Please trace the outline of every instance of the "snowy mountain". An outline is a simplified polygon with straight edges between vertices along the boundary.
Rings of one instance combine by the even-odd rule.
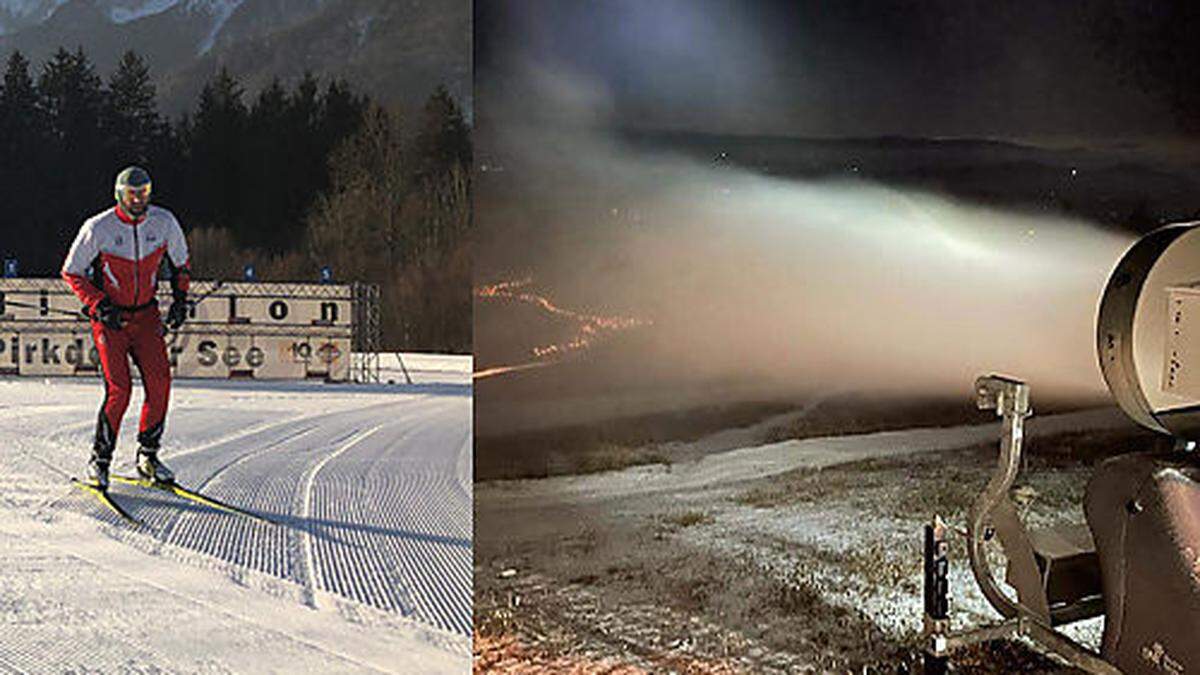
[[[0,0],[0,35],[5,35],[45,21],[61,5],[68,0]]]
[[[0,58],[6,58],[12,50],[20,50],[37,68],[61,46],[71,50],[81,46],[106,78],[123,52],[131,47],[147,59],[159,87],[162,110],[174,114],[191,107],[204,82],[223,65],[245,82],[250,95],[275,76],[287,82],[310,70],[320,78],[343,77],[385,104],[417,105],[439,84],[446,84],[463,106],[469,108],[471,48],[471,4],[469,0],[69,0],[0,0]]]
[[[242,4],[243,0],[188,0],[184,3],[179,0],[143,0],[139,2],[126,0],[97,0],[95,4],[107,10],[108,15],[114,23],[126,23],[169,10],[182,4],[186,11],[205,14],[214,18],[214,25],[217,31],[238,6]]]
[[[244,0],[90,0],[90,4],[115,24],[124,24],[181,7],[185,12],[203,15],[211,19],[210,34],[215,35]],[[72,0],[0,0],[0,35],[10,34],[48,21],[57,9]]]

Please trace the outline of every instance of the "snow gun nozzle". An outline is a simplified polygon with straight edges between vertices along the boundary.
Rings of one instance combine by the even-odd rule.
[[[1027,384],[1019,380],[1001,375],[993,374],[977,378],[975,383],[976,401],[977,407],[982,410],[992,409],[996,411],[998,416],[1014,416],[1027,417],[1031,412],[1029,401],[1029,388]]]

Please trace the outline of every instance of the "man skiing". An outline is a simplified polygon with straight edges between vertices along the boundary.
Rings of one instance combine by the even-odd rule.
[[[156,299],[158,269],[165,256],[171,275],[173,298],[164,324],[177,330],[186,319],[189,281],[188,249],[181,227],[171,211],[150,204],[151,182],[148,172],[134,165],[118,173],[115,182],[116,205],[85,220],[68,254],[60,273],[87,308],[105,382],[105,396],[98,417],[87,477],[90,484],[101,491],[108,489],[109,471],[121,422],[129,402],[132,387],[129,363],[131,358],[141,373],[145,395],[139,424],[137,470],[143,478],[162,483],[173,483],[174,475],[158,458],[170,390],[170,370],[163,336],[165,332]]]

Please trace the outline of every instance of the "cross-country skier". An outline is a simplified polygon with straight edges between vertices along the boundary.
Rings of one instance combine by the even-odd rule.
[[[104,491],[109,485],[109,469],[123,415],[129,403],[131,391],[130,358],[140,368],[145,394],[138,434],[137,472],[144,478],[161,482],[173,482],[174,475],[158,458],[170,390],[170,371],[163,335],[165,331],[156,300],[158,270],[164,255],[169,266],[173,298],[164,323],[175,330],[186,320],[189,277],[187,244],[180,226],[171,211],[150,204],[151,182],[148,172],[133,165],[121,171],[115,179],[116,205],[85,220],[63,264],[62,276],[87,307],[105,381],[105,398],[99,413],[87,477],[92,486]]]

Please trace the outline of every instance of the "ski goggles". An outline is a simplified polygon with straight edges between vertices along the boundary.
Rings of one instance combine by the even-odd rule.
[[[147,183],[141,186],[124,186],[120,188],[119,193],[124,200],[130,200],[137,198],[143,201],[148,201],[151,194],[151,184]]]

